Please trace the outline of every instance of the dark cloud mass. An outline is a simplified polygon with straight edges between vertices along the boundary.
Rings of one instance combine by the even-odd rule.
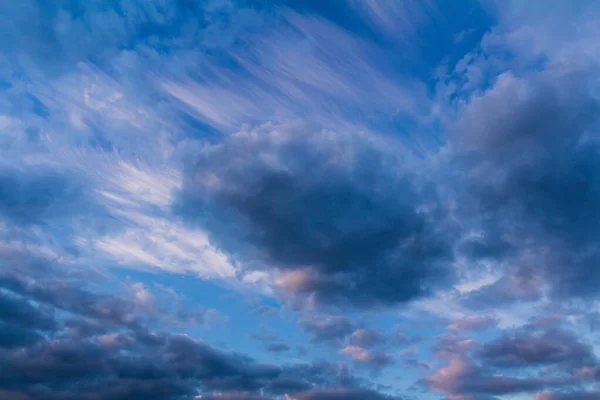
[[[427,293],[445,274],[451,251],[443,220],[432,220],[439,207],[432,192],[428,198],[422,197],[426,187],[416,175],[403,168],[399,154],[383,150],[383,145],[357,136],[327,132],[311,133],[309,128],[283,125],[266,125],[258,129],[233,135],[217,146],[206,148],[195,157],[189,169],[182,199],[178,207],[184,215],[203,218],[206,226],[213,226],[212,233],[218,243],[231,246],[231,236],[252,244],[269,264],[274,264],[281,272],[280,284],[285,292],[311,296],[319,304],[389,305],[407,301]],[[210,220],[209,216],[221,216],[220,224]]]

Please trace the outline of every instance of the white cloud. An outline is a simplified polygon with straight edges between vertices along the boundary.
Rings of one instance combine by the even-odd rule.
[[[225,253],[212,246],[206,233],[199,229],[187,227],[170,213],[174,190],[180,189],[181,179],[179,172],[171,169],[155,170],[143,165],[134,165],[120,160],[110,171],[104,171],[108,178],[99,182],[99,193],[104,199],[110,213],[123,222],[123,228],[117,232],[98,237],[92,241],[92,247],[120,264],[140,268],[158,268],[166,271],[184,273],[188,272],[195,273],[204,278],[231,278],[235,276],[236,268]]]

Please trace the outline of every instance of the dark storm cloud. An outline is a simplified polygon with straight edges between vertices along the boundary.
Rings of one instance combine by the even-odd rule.
[[[443,218],[432,220],[439,208],[433,193],[424,198],[425,185],[403,167],[399,156],[368,140],[356,136],[323,132],[314,134],[306,127],[266,125],[259,129],[230,136],[217,146],[205,149],[195,155],[189,169],[178,211],[188,218],[200,218],[212,233],[213,239],[236,254],[243,250],[241,242],[250,243],[267,262],[278,267],[282,275],[280,285],[284,293],[308,295],[321,304],[352,304],[358,306],[389,305],[408,301],[426,293],[446,275],[444,269],[451,257],[451,245],[446,235]]]

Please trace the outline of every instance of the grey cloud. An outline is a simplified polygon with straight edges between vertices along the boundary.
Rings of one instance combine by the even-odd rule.
[[[465,221],[472,221],[472,227],[481,232],[481,247],[495,247],[494,254],[503,261],[531,265],[543,279],[551,284],[555,295],[580,296],[594,295],[597,290],[597,275],[593,272],[600,256],[593,239],[600,231],[599,219],[600,163],[597,130],[599,126],[600,104],[592,91],[598,76],[592,69],[560,73],[550,68],[534,77],[519,78],[509,73],[500,76],[494,86],[483,94],[474,96],[464,109],[456,126],[456,136],[451,140],[457,151],[455,159],[464,175],[458,178],[465,189],[460,202],[471,217],[465,216]],[[469,251],[471,257],[481,257],[477,252]],[[499,247],[493,243],[499,240],[503,243]]]
[[[552,329],[541,333],[528,331],[523,331],[505,335],[495,340],[487,342],[482,348],[481,357],[486,365],[498,367],[532,367],[540,365],[547,365],[558,364],[582,367],[588,365],[593,365],[597,363],[591,346],[580,341],[574,333],[564,330]]]
[[[344,353],[352,357],[355,364],[360,367],[365,367],[370,369],[373,371],[378,372],[382,369],[395,363],[394,357],[390,354],[383,351],[370,350],[355,346],[346,346],[343,350]]]
[[[0,291],[0,319],[8,323],[30,328],[41,329],[50,329],[55,328],[55,324],[53,310],[42,306],[34,306],[28,299],[17,296],[11,293]]]
[[[453,332],[451,333],[446,333],[442,334],[437,337],[437,342],[433,348],[433,353],[437,358],[446,359],[450,359],[467,354],[468,354],[480,346],[479,342],[475,340]]]
[[[199,218],[217,243],[234,253],[258,254],[268,263],[276,266],[282,275],[279,283],[283,293],[308,296],[321,305],[352,305],[357,306],[390,305],[406,302],[429,292],[431,288],[449,276],[447,267],[452,257],[450,239],[445,232],[447,227],[433,193],[423,197],[424,186],[416,176],[403,168],[400,156],[358,136],[326,132],[312,133],[307,126],[266,125],[255,130],[232,135],[216,146],[204,149],[191,158],[181,199],[176,207],[179,213],[189,219]],[[243,243],[250,243],[253,249],[244,248]]]
[[[330,389],[328,390],[315,390],[300,394],[297,398],[299,400],[362,400],[366,399],[379,400],[401,400],[401,398],[382,394],[370,390],[358,389]]]
[[[203,395],[202,399],[211,400],[268,400],[273,398],[267,397],[260,395],[249,393],[239,392],[241,393],[210,394]]]
[[[518,377],[495,374],[473,362],[469,357],[459,356],[450,360],[445,366],[440,368],[434,373],[426,377],[425,381],[429,388],[450,395],[459,396],[485,396],[502,395],[525,392],[534,392],[548,388],[570,386],[578,381],[570,377],[536,377],[530,376]]]
[[[425,382],[428,387],[439,392],[448,394],[450,399],[473,398],[520,393],[550,392],[554,390],[577,391],[582,389],[586,383],[594,381],[598,362],[591,346],[585,343],[572,332],[554,326],[541,328],[528,324],[511,332],[506,332],[501,336],[483,343],[451,334],[441,335],[434,351],[435,358],[448,360],[446,364],[438,368],[426,377]]]
[[[332,316],[328,315],[324,316],[314,315],[312,316],[306,316],[299,320],[299,325],[305,329],[311,336],[313,341],[318,342],[331,342],[340,341],[346,338],[357,328],[349,317],[345,316]]]
[[[44,337],[38,332],[36,330],[9,323],[0,322],[0,347],[5,348],[16,348],[31,345],[44,339]]]
[[[448,327],[453,330],[460,331],[477,331],[484,330],[492,328],[496,326],[497,322],[494,318],[483,316],[473,315],[475,316],[469,316],[458,319],[452,322]]]
[[[288,351],[290,350],[290,346],[287,343],[283,342],[278,341],[270,343],[269,343],[266,348],[268,351],[276,353]]]
[[[595,400],[600,398],[600,392],[591,390],[592,391],[582,391],[575,390],[571,391],[546,391],[534,394],[534,400]]]
[[[262,334],[255,334],[251,335],[252,338],[257,340],[263,342],[266,350],[275,353],[279,353],[291,350],[291,348],[288,344],[283,341],[278,340],[276,336],[271,334],[266,333]]]
[[[386,338],[384,334],[380,330],[373,328],[368,329],[359,329],[353,332],[350,336],[348,340],[349,344],[359,346],[365,348],[369,348],[385,344]]]

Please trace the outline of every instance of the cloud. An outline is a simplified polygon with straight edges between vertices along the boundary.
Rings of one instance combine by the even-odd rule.
[[[598,361],[590,344],[586,343],[573,332],[552,325],[539,327],[535,324],[529,324],[509,332],[505,332],[502,336],[486,341],[476,341],[459,337],[453,334],[441,335],[434,350],[434,357],[447,360],[446,364],[438,368],[426,377],[425,382],[432,389],[460,399],[462,395],[467,399],[471,397],[503,395],[521,393],[552,393],[553,389],[569,392],[582,390],[586,384],[594,380],[594,372]]]
[[[445,234],[444,219],[433,221],[437,206],[434,198],[422,198],[419,179],[404,168],[398,155],[386,152],[380,145],[360,136],[327,132],[313,133],[304,126],[266,124],[260,128],[231,135],[218,145],[205,148],[195,156],[186,176],[182,196],[176,208],[181,215],[201,220],[217,243],[232,252],[256,254],[279,271],[278,285],[283,294],[309,296],[316,304],[350,304],[356,306],[391,305],[405,302],[425,294],[445,276],[452,258],[450,238]],[[243,249],[242,240],[253,248]]]
[[[326,128],[345,127],[379,132],[385,129],[388,120],[394,121],[403,117],[413,118],[422,114],[428,103],[424,85],[387,67],[379,60],[390,59],[377,45],[327,19],[282,7],[271,13],[270,18],[263,20],[261,28],[237,39],[234,45],[227,48],[227,56],[236,63],[234,68],[217,57],[206,57],[206,65],[201,66],[212,79],[200,79],[192,74],[186,79],[161,79],[160,84],[164,91],[188,107],[193,114],[209,125],[228,132],[234,131],[248,121],[259,122],[300,118],[313,121]],[[381,121],[375,121],[370,115],[382,115]],[[402,63],[396,62],[400,69]]]
[[[451,359],[459,355],[467,354],[479,346],[479,341],[451,332],[442,334],[437,337],[437,342],[433,349],[433,353],[437,358],[446,359]]]
[[[591,400],[597,399],[600,395],[600,392],[596,391],[545,391],[534,394],[534,399],[537,400]]]
[[[169,212],[175,193],[180,187],[180,173],[172,169],[156,170],[142,163],[131,164],[115,158],[116,164],[110,166],[108,177],[102,176],[97,183],[99,197],[112,216],[119,219],[122,224],[121,229],[106,235],[94,237],[90,246],[100,255],[108,258],[122,265],[140,268],[157,268],[174,272],[193,272],[204,278],[231,280],[235,273],[235,266],[231,264],[227,255],[213,246],[204,232],[199,229],[189,229]]]
[[[359,329],[353,332],[352,333],[347,341],[352,345],[359,346],[365,348],[369,348],[384,344],[386,342],[386,338],[384,334],[379,330],[374,328],[368,329]]]
[[[370,390],[358,389],[331,389],[327,390],[315,390],[300,394],[295,397],[291,397],[292,400],[356,400],[368,398],[375,400],[401,400],[401,398],[381,394]]]
[[[83,281],[90,278],[91,271],[81,271],[80,275],[68,274],[59,266],[45,260],[32,260],[24,253],[21,258],[32,262],[21,264],[15,256],[1,258],[4,266],[0,278],[0,386],[16,398],[20,396],[41,399],[96,397],[111,399],[181,399],[201,395],[210,398],[259,398],[274,399],[287,393],[291,396],[311,396],[313,392],[330,388],[359,393],[362,381],[354,377],[343,366],[327,363],[278,365],[264,364],[242,354],[221,351],[204,342],[183,334],[157,330],[168,316],[157,312],[158,296],[149,304],[146,287],[135,283],[131,294],[105,293],[95,290]]]
[[[481,395],[485,396],[496,395],[502,395],[526,392],[532,392],[554,386],[566,386],[572,384],[575,380],[568,378],[561,378],[515,377],[496,374],[490,374],[467,358],[459,357],[450,360],[447,365],[439,369],[434,374],[427,376],[426,381],[430,388],[440,392],[452,395]]]
[[[358,346],[347,346],[342,349],[342,353],[349,355],[357,365],[372,368],[376,370],[392,365],[394,362],[394,357],[386,352],[369,350]]]
[[[590,345],[581,342],[573,332],[557,329],[552,329],[541,333],[524,331],[513,334],[506,334],[500,338],[486,343],[482,348],[481,356],[486,365],[498,367],[532,367],[540,365],[551,365],[556,364],[585,366],[594,365],[597,361]]]
[[[464,168],[460,180],[464,186],[464,193],[459,196],[466,212],[480,217],[472,218],[473,230],[481,232],[483,246],[493,246],[500,239],[502,244],[495,252],[495,257],[518,264],[527,265],[535,259],[536,274],[552,285],[553,295],[583,297],[596,294],[595,275],[591,273],[598,256],[591,239],[600,228],[596,222],[599,167],[597,130],[599,103],[588,82],[597,82],[597,75],[592,68],[567,65],[551,65],[533,75],[518,76],[510,72],[500,74],[492,86],[483,93],[474,95],[462,109],[450,142],[456,150],[456,162]],[[475,260],[479,255],[471,250],[470,255]],[[528,290],[532,296],[536,295],[534,287]]]
[[[268,344],[266,348],[268,351],[276,353],[289,351],[290,347],[287,343],[283,342],[273,342],[269,344]]]
[[[461,301],[464,306],[474,310],[482,310],[495,308],[500,309],[509,306],[517,306],[524,303],[538,301],[544,298],[546,289],[546,285],[543,272],[535,268],[531,268],[525,267],[506,271],[503,276],[491,283],[482,286],[463,295]]]
[[[55,327],[54,317],[51,309],[41,306],[35,306],[29,301],[11,293],[5,292],[0,292],[0,315],[3,321],[7,323],[25,327],[44,330],[51,329]]]
[[[448,324],[431,348],[427,339],[403,354],[432,354],[425,383],[453,400],[490,399],[517,392],[547,400],[594,397],[598,363],[588,338],[598,295],[599,172],[598,5],[591,3],[495,1],[491,17],[469,0],[452,9],[441,3],[350,1],[332,8],[320,2],[285,2],[246,9],[228,1],[144,2],[121,0],[105,4],[23,0],[16,6],[0,3],[0,153],[0,378],[0,398],[189,398],[200,395],[207,399],[391,399],[355,376],[341,363],[267,365],[241,354],[225,352],[183,334],[207,323],[213,311],[165,298],[146,282],[113,282],[94,273],[110,274],[110,267],[145,269],[195,275],[237,288],[250,286],[284,304],[277,313],[303,308],[299,324],[314,344],[333,345],[353,367],[382,367],[392,363],[390,344],[416,345],[416,336],[387,335],[365,324],[364,314],[343,315],[344,309],[360,312],[402,307],[416,300],[429,300],[422,308],[444,317],[439,324],[422,323],[422,311],[414,320],[418,336],[436,335]],[[549,310],[566,323],[526,322],[529,317]],[[267,351],[288,351],[290,346],[274,337],[262,343]],[[40,258],[25,264],[6,248],[33,253]],[[491,21],[495,24],[469,54],[464,54]],[[274,310],[261,306],[255,314],[272,315]]]
[[[90,3],[82,7],[71,7],[65,3],[38,3],[26,0],[21,7],[3,7],[3,32],[8,39],[2,43],[2,51],[13,57],[20,56],[22,63],[32,69],[43,65],[48,66],[46,70],[37,71],[51,76],[64,73],[79,62],[91,59],[100,64],[122,57],[126,54],[138,52],[150,56],[155,51],[154,46],[161,45],[173,52],[192,41],[204,46],[210,44],[209,30],[190,30],[190,26],[216,25],[213,29],[219,27],[233,27],[238,21],[229,18],[240,10],[218,1],[199,3],[147,4],[138,2],[118,1],[109,8]],[[220,39],[222,45],[232,36],[226,35]],[[27,23],[31,21],[38,21],[36,25]],[[218,34],[223,28],[213,33]]]
[[[474,316],[470,316],[464,317],[454,321],[450,324],[448,326],[449,329],[457,331],[473,331],[484,330],[495,327],[497,321],[490,317],[473,315]]]
[[[269,333],[259,333],[251,335],[252,338],[259,341],[263,343],[266,350],[273,353],[279,353],[288,351],[292,348],[285,342],[277,339],[277,336]]]
[[[312,340],[316,342],[335,342],[343,340],[355,330],[355,325],[349,317],[345,316],[324,316],[315,315],[304,317],[298,321],[299,325],[307,331],[312,336]]]

